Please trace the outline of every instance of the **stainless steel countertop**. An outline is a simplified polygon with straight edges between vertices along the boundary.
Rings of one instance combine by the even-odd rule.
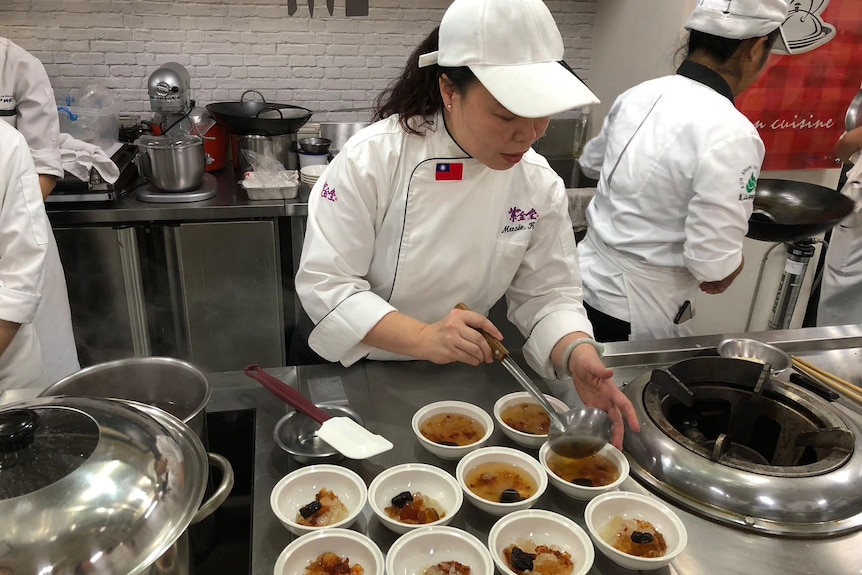
[[[500,364],[472,367],[459,364],[440,366],[424,362],[361,362],[347,369],[337,365],[272,368],[267,371],[319,401],[310,390],[345,396],[351,407],[359,413],[371,430],[389,438],[395,446],[394,450],[365,461],[345,461],[341,463],[359,473],[368,484],[384,468],[406,462],[421,462],[436,465],[454,474],[456,463],[442,460],[422,449],[410,430],[411,415],[421,406],[443,398],[472,402],[491,412],[495,399],[519,387]],[[798,540],[758,535],[725,527],[676,508],[688,530],[689,542],[685,552],[668,567],[654,572],[658,575],[745,574],[771,575],[806,574],[852,575],[861,573],[858,549],[862,548],[862,532],[824,540]],[[256,428],[253,511],[252,574],[271,575],[276,557],[293,538],[270,510],[269,494],[278,479],[299,466],[275,445],[271,435],[275,424],[286,408],[279,401],[240,372],[212,374],[213,395],[209,410],[256,408]],[[856,384],[862,384],[862,325],[837,328],[816,328],[747,334],[753,338],[769,341]],[[651,342],[611,344],[607,351],[607,362],[615,367],[617,383],[623,385],[652,366],[663,365],[689,357],[715,346],[720,336]],[[535,507],[567,514],[583,527],[585,502],[570,500],[550,485]],[[451,525],[467,530],[484,541],[496,518],[479,511],[466,501]],[[398,536],[384,528],[367,507],[354,529],[368,534],[386,552]],[[628,574],[598,552],[591,573],[605,575]],[[564,382],[545,382],[537,381],[573,405],[574,391]],[[842,401],[838,408],[844,416],[862,417],[859,407]],[[489,444],[518,447],[496,429]],[[621,486],[625,491],[648,492],[631,477]],[[862,448],[862,438],[857,438],[857,447]]]
[[[216,177],[218,189],[216,196],[208,200],[183,203],[164,203],[144,202],[137,199],[133,191],[125,194],[116,200],[103,202],[47,203],[46,208],[53,227],[76,225],[112,225],[156,221],[180,221],[191,222],[281,217],[286,216],[306,216],[308,191],[303,184],[297,199],[261,200],[250,200],[235,176],[231,165],[211,173]]]

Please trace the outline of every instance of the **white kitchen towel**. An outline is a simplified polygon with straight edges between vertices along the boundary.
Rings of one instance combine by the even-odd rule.
[[[104,180],[109,183],[115,183],[119,176],[119,169],[101,147],[74,138],[66,133],[61,133],[59,141],[62,167],[65,171],[70,173],[83,181],[88,181],[90,169],[95,168]]]

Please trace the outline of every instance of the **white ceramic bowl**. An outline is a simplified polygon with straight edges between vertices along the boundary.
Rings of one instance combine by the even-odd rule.
[[[587,533],[572,520],[557,513],[541,510],[528,509],[509,514],[496,522],[489,532],[489,547],[492,557],[500,572],[505,575],[521,575],[508,567],[503,550],[520,540],[527,540],[539,545],[547,545],[569,553],[574,564],[572,575],[583,575],[589,572],[594,562],[595,553]]]
[[[460,460],[456,468],[456,478],[468,500],[479,509],[493,515],[500,516],[516,511],[531,508],[547,488],[548,482],[547,474],[539,462],[534,458],[518,450],[505,447],[485,447],[469,453]],[[470,472],[478,466],[487,463],[502,463],[516,466],[530,476],[536,482],[537,490],[532,496],[517,502],[509,503],[494,502],[480,497],[471,491],[467,484],[466,479]]]
[[[628,477],[630,470],[629,462],[623,453],[609,443],[596,454],[604,456],[612,461],[620,472],[618,479],[611,483],[603,486],[591,487],[572,483],[556,474],[548,464],[548,460],[553,453],[550,448],[550,444],[546,442],[539,451],[539,460],[547,473],[551,483],[564,494],[577,500],[589,500],[602,493],[616,490]]]
[[[322,175],[328,166],[326,165],[316,165],[309,165],[305,166],[300,169],[300,177],[304,177],[308,179],[312,179],[316,180]]]
[[[514,392],[503,396],[494,405],[493,413],[496,420],[504,434],[518,444],[524,447],[536,449],[546,442],[548,438],[547,434],[531,434],[520,431],[510,426],[503,421],[502,416],[503,411],[512,406],[525,403],[538,405],[538,403],[529,392],[522,391],[520,392]],[[544,395],[559,414],[570,409],[564,402],[553,396],[546,394]]]
[[[460,509],[463,501],[463,493],[457,481],[446,471],[431,465],[416,463],[409,463],[396,466],[385,470],[375,477],[369,487],[368,498],[371,508],[384,526],[397,533],[402,534],[425,526],[448,525]],[[388,516],[384,508],[391,506],[391,498],[405,491],[413,493],[419,492],[439,503],[445,515],[435,522],[420,525],[403,523]]]
[[[420,408],[413,416],[411,425],[414,433],[422,446],[433,454],[443,459],[456,460],[486,444],[493,432],[494,427],[493,420],[487,412],[474,404],[458,401],[439,401]],[[424,436],[420,430],[420,426],[424,421],[433,416],[446,413],[464,415],[471,417],[480,422],[485,429],[485,433],[477,442],[462,446],[452,446],[435,443]]]
[[[357,520],[367,500],[367,488],[361,477],[353,471],[337,465],[322,464],[304,467],[285,476],[276,484],[271,493],[270,501],[271,507],[277,518],[295,535],[299,535],[336,527],[349,527]],[[324,488],[330,490],[343,502],[348,511],[348,516],[343,520],[324,527],[311,527],[298,524],[295,520],[300,509],[314,500],[317,493]]]
[[[471,575],[493,575],[494,564],[487,548],[474,536],[462,530],[446,526],[427,526],[414,530],[398,539],[390,548],[386,557],[386,570],[388,575],[421,575],[429,567],[445,561],[456,561],[471,568]]]
[[[616,564],[624,568],[634,570],[652,570],[666,566],[683,551],[687,543],[687,531],[679,517],[666,505],[654,497],[630,492],[617,491],[600,494],[588,503],[585,512],[585,520],[590,536],[599,550]],[[663,557],[655,558],[642,558],[619,551],[601,538],[601,529],[616,516],[625,519],[640,519],[650,522],[664,538],[667,545],[667,551]]]
[[[305,570],[307,566],[325,552],[331,552],[343,557],[348,557],[351,566],[358,564],[363,567],[365,575],[384,575],[385,569],[385,562],[383,554],[379,548],[369,537],[351,530],[335,528],[306,534],[294,540],[281,552],[276,561],[273,572],[274,575],[305,575]]]

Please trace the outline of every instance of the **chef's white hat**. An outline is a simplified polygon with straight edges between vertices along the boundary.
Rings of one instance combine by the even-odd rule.
[[[543,117],[581,106],[598,103],[598,99],[563,61],[564,46],[561,34],[548,8],[542,0],[454,0],[443,16],[439,29],[439,50],[421,55],[419,59],[419,68],[435,64],[445,67],[468,67],[489,92],[509,111],[519,116],[531,118]]]
[[[694,30],[729,39],[745,39],[766,36],[785,22],[788,10],[788,0],[698,0],[697,4],[685,25],[685,29]]]

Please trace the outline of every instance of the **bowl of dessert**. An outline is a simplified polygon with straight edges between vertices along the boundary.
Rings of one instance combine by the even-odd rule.
[[[426,526],[414,530],[395,541],[388,551],[386,558],[386,572],[391,575],[494,575],[494,563],[488,550],[482,542],[468,532],[453,527],[443,526]]]
[[[495,564],[502,575],[522,575],[526,572],[537,573],[566,573],[570,575],[583,575],[589,572],[593,564],[595,556],[594,548],[586,532],[572,520],[560,514],[544,510],[528,509],[511,513],[500,519],[493,525],[489,533],[488,546]]]
[[[537,449],[548,440],[548,432],[550,425],[550,418],[544,408],[527,392],[521,391],[508,394],[498,399],[494,406],[493,413],[496,421],[505,435],[522,447]],[[553,396],[545,394],[546,398],[558,413],[563,413],[570,409],[564,402]]]
[[[666,505],[654,497],[633,492],[613,491],[596,496],[586,506],[585,519],[589,534],[599,551],[622,568],[638,571],[658,569],[666,566],[683,551],[687,543],[687,531],[681,519]]]
[[[368,488],[368,500],[373,511],[384,526],[396,533],[403,534],[420,527],[443,525],[450,523],[461,507],[463,500],[463,493],[457,481],[443,469],[430,465],[418,463],[407,463],[386,469],[375,477]]]
[[[439,401],[427,405],[417,410],[412,419],[411,425],[414,433],[422,446],[431,453],[443,459],[456,460],[486,444],[492,435],[494,427],[492,418],[485,410],[473,404],[460,401]]]
[[[571,458],[560,455],[552,451],[549,444],[545,443],[539,450],[539,460],[547,473],[551,484],[565,495],[578,500],[590,500],[600,494],[617,489],[629,475],[630,468],[628,460],[622,452],[609,443],[595,454],[584,458]]]
[[[347,468],[329,464],[322,464],[305,467],[290,473],[277,482],[271,493],[270,502],[274,514],[289,531],[295,535],[301,535],[327,528],[349,527],[357,520],[367,500],[367,487],[360,476]]]
[[[484,447],[467,454],[459,462],[456,468],[456,477],[466,498],[477,508],[490,514],[500,516],[516,511],[532,507],[547,488],[548,482],[547,474],[541,464],[534,458],[518,450],[506,447]]]
[[[302,535],[287,545],[277,558],[272,575],[330,575],[334,573],[362,573],[366,575],[385,575],[385,559],[379,547],[367,536],[351,530],[339,528],[334,528]]]

